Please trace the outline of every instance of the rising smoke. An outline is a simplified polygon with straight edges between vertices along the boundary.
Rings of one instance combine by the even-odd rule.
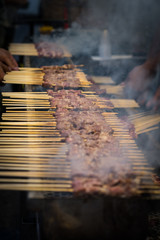
[[[76,19],[67,35],[70,35],[70,38],[64,36],[60,41],[67,43],[70,49],[73,54],[82,53],[92,54],[92,53],[98,45],[100,41],[101,34],[104,29],[107,29],[110,35],[112,47],[113,54],[123,54],[137,52],[145,54],[148,49],[156,27],[157,27],[158,18],[159,14],[158,13],[159,5],[158,1],[154,1],[154,6],[153,1],[149,0],[146,1],[142,0],[98,0],[100,1],[92,0],[88,0],[80,15]]]

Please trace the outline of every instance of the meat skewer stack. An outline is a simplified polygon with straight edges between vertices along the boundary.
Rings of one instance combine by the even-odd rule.
[[[35,44],[31,43],[11,43],[9,47],[9,51],[10,51],[12,55],[16,55],[33,56],[47,57],[56,58],[64,58],[62,57],[70,58],[71,56],[71,55],[67,49],[66,50],[65,46],[57,44],[58,43],[48,42],[40,42]]]
[[[3,165],[5,160],[11,160],[9,156],[14,156],[16,161],[20,161],[19,157],[25,157],[25,154],[34,161],[39,160],[48,164],[49,167],[52,162],[59,164],[64,162],[65,173],[64,177],[61,170],[59,177],[66,178],[68,183],[67,177],[72,176],[73,191],[77,194],[102,194],[116,196],[129,196],[141,193],[139,188],[144,179],[151,178],[151,171],[153,170],[148,167],[144,156],[137,146],[135,142],[131,137],[128,130],[118,118],[116,112],[110,111],[116,107],[122,107],[126,104],[123,99],[119,100],[119,105],[117,99],[111,100],[104,99],[97,96],[94,91],[84,91],[73,89],[62,89],[56,90],[54,86],[53,90],[48,90],[48,94],[44,93],[25,93],[7,93],[3,93],[4,98],[3,103],[6,107],[7,112],[3,116],[2,127],[1,138],[9,143],[10,147],[13,143],[6,137],[13,137],[12,141],[20,143],[21,139],[17,141],[17,137],[21,137],[29,128],[27,135],[29,142],[33,143],[35,149],[32,150],[32,144],[29,144],[29,149],[19,148],[11,149],[11,153],[2,143],[1,149]],[[67,68],[69,78],[69,82],[76,77],[82,86],[90,85],[84,73],[75,69]],[[50,77],[63,74],[66,67],[44,67],[43,70]],[[45,116],[36,115],[39,109],[54,110],[53,116],[56,121],[47,118],[44,123]],[[34,139],[33,135],[38,133],[40,130],[40,143],[40,147],[43,143],[42,138],[47,137],[45,148],[37,147],[36,149],[37,139]],[[64,156],[61,151],[61,141],[66,141],[68,150],[65,156],[65,160],[61,161]],[[58,172],[48,169],[49,173],[45,171],[43,177],[56,178]],[[56,136],[56,140],[59,146],[54,142],[55,149],[48,141],[48,133],[52,140],[52,134]],[[24,176],[43,176],[38,172],[28,173]],[[5,169],[18,169],[19,166],[15,165],[15,168],[6,163]],[[56,127],[52,133],[42,127],[52,127]],[[128,100],[126,107],[138,107],[138,104],[130,105]],[[21,176],[25,173],[15,172],[10,175]],[[24,166],[23,169],[32,170],[31,166]],[[67,164],[71,166],[69,174]],[[58,79],[56,80],[57,88],[59,85]],[[35,110],[35,114],[30,115],[33,110]],[[0,176],[5,176],[2,170]],[[69,186],[66,190],[72,191]],[[32,116],[36,121],[31,121]],[[55,155],[60,152],[60,156]],[[6,186],[2,185],[2,190]],[[33,129],[33,133],[29,132]],[[8,172],[6,176],[10,176]],[[48,186],[45,191],[48,191]]]

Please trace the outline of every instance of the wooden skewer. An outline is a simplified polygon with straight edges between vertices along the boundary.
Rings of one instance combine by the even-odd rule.
[[[152,194],[159,195],[160,193],[160,190],[149,190],[151,191],[147,190],[146,193],[147,194],[154,195]],[[140,190],[139,189],[138,194],[144,194],[145,193],[144,190]],[[151,197],[150,195],[150,199],[155,198],[154,196]],[[159,199],[159,197],[158,195],[158,199]]]
[[[142,162],[144,163],[140,162],[132,162],[133,167],[134,165],[137,166],[142,166],[143,165],[148,166],[148,162]]]
[[[28,94],[19,94],[15,95],[11,95],[7,96],[7,95],[4,97],[13,97],[17,99],[19,98],[22,99],[50,99],[51,97],[47,95],[41,95],[43,94],[37,95],[39,94],[35,95],[31,94],[26,95]],[[3,96],[3,93],[2,94]]]
[[[38,153],[32,154],[32,157],[42,157],[40,158],[45,157],[52,158],[56,156],[60,158],[66,157],[66,155],[58,152],[59,151],[57,151],[53,152],[53,153],[49,155],[48,153],[46,157],[46,152],[45,154],[41,153],[43,154]],[[6,156],[11,157],[9,156],[18,157],[27,157],[25,156],[29,157],[31,156],[30,153],[1,153],[1,156]]]
[[[17,144],[4,144],[0,145],[0,148],[8,147],[11,148],[18,148],[16,147],[21,148],[29,147],[32,148],[42,147],[47,148],[52,148],[53,146],[53,150],[54,152],[56,148],[57,150],[66,152],[67,150],[67,148],[62,146],[56,146],[51,143],[19,143]]]
[[[49,109],[50,105],[49,101],[41,100],[40,101],[36,100],[35,101],[33,100],[24,100],[20,99],[19,101],[11,101],[13,100],[9,101],[11,100],[5,101],[3,101],[3,105],[11,105],[15,106],[13,105],[21,106],[23,104],[24,106],[31,105],[36,105],[38,108],[38,103],[40,107],[44,105],[45,107],[46,105]],[[11,111],[13,112],[16,113],[14,112],[20,113],[21,111],[19,110],[15,111],[17,110],[13,111],[15,110]],[[28,113],[28,111],[31,111],[29,108],[27,112],[27,110],[25,111],[26,110],[22,110],[27,113]],[[44,111],[49,112],[50,109],[47,110],[43,109],[45,110],[41,110]],[[6,112],[8,113],[9,111],[7,110]],[[36,110],[32,110],[32,111],[35,111],[36,113]]]
[[[32,129],[39,130],[43,127],[37,126],[21,126],[23,127],[19,126],[15,126],[14,123],[12,127],[12,125],[10,126],[0,126],[1,129],[13,129],[11,128],[18,129],[24,129],[31,130]],[[55,126],[51,127],[49,126],[45,126],[45,129],[48,130],[55,130]]]
[[[15,97],[20,96],[45,96],[43,97],[48,96],[47,92],[2,92],[2,95],[6,97],[11,97],[12,96],[14,97],[17,96]]]
[[[41,77],[45,75],[46,74],[41,71],[34,71],[36,70],[32,71],[25,70],[21,71],[20,70],[16,71],[13,71],[5,73],[11,76],[13,75],[14,76],[41,76]]]
[[[0,169],[3,170],[15,170],[20,171],[18,170],[27,171],[47,171],[49,170],[54,172],[52,173],[57,172],[61,172],[68,173],[68,175],[71,171],[70,170],[70,166],[62,166],[64,165],[58,166],[53,166],[48,164],[43,166],[42,165],[34,164],[36,165],[31,164],[33,165],[27,164],[29,165],[25,164],[15,164],[17,163],[11,164],[7,164],[5,165],[0,163]]]
[[[60,134],[60,132],[56,130],[52,130],[48,131],[44,129],[45,130],[41,129],[39,130],[35,130],[31,129],[33,130],[27,129],[24,130],[20,129],[16,129],[18,130],[12,129],[2,129],[2,133],[42,133],[40,134],[45,133],[43,134],[47,133],[45,134],[50,133],[52,134],[55,133],[53,134],[58,133]]]
[[[42,110],[40,114],[38,111],[32,111],[34,112],[28,111],[22,111],[16,112],[18,111],[14,112],[16,111],[2,113],[3,116],[29,116],[42,117],[40,116],[46,117],[50,117],[54,118],[53,113],[52,111],[44,111]]]
[[[17,104],[12,103],[14,104],[10,103],[12,104],[6,103],[8,104],[3,104],[4,107],[5,105],[7,109],[10,108],[14,109],[12,108],[16,107],[16,109],[23,108],[28,108],[26,107],[31,108],[43,108],[41,109],[45,108],[43,109],[48,108],[49,110],[50,106],[51,105],[45,104],[38,104],[34,103],[36,104],[32,103],[34,104],[28,103],[29,104],[25,103],[27,104],[23,103],[25,104],[21,103]]]
[[[53,136],[51,137],[46,138],[48,137],[44,138],[45,137],[37,137],[39,138],[33,137],[34,138],[26,137],[19,138],[11,137],[6,137],[0,138],[0,142],[8,141],[19,142],[17,141],[24,142],[28,141],[32,142],[30,141],[37,142],[42,142],[46,141],[51,142],[55,142],[59,140],[60,141],[65,139],[61,137],[56,137],[58,136],[54,137]]]
[[[58,158],[53,158],[51,159],[47,157],[49,156],[41,157],[36,157],[30,156],[20,157],[4,156],[0,156],[1,163],[2,162],[6,161],[4,162],[12,161],[12,162],[16,161],[33,162],[39,162],[37,161],[44,163],[42,162],[51,161],[51,163],[58,164],[68,164],[68,162],[71,163],[67,160],[65,159],[67,158],[59,158],[59,155]]]
[[[29,140],[27,141],[21,141],[23,142],[19,141],[18,142],[16,141],[4,141],[6,140],[0,142],[0,147],[3,147],[3,145],[9,145],[9,147],[20,146],[18,147],[24,146],[24,147],[28,145],[32,147],[37,146],[37,147],[42,145],[43,146],[44,144],[44,147],[49,146],[53,147],[57,145],[54,144],[54,141],[49,141],[51,142],[43,140],[43,142],[39,142],[35,141],[31,142]],[[59,144],[58,147],[62,147],[64,146]]]
[[[155,185],[151,184],[153,185],[146,185],[142,186],[142,185],[138,188],[142,189],[159,189],[159,194],[160,192],[160,186],[159,185]]]
[[[129,158],[135,161],[135,159],[138,159],[138,161],[141,160],[141,161],[144,160],[146,161],[143,156],[132,155],[128,155],[126,154],[128,157]],[[125,156],[125,153],[124,154]]]
[[[10,164],[6,164],[0,163],[0,169],[3,170],[14,170],[31,171],[49,171],[47,170],[53,171],[54,174],[54,171],[59,172],[70,173],[71,171],[69,164],[68,166],[64,166],[62,165],[56,166],[49,164],[44,164],[42,167],[42,164],[34,164],[36,165],[32,164],[30,166],[29,162],[28,164],[16,164],[18,163]]]
[[[55,119],[53,116],[53,114],[43,114],[45,113],[40,114],[28,113],[26,110],[26,113],[2,113],[2,116],[5,117],[35,117],[42,118],[40,117],[47,118]]]
[[[28,79],[30,78],[26,79],[28,78],[24,79],[26,78],[20,79],[17,78],[13,79],[14,78],[10,79],[4,78],[3,82],[4,81],[6,83],[21,84],[29,84],[38,85],[42,85],[43,81],[43,79],[38,79],[40,78],[36,79]]]
[[[21,171],[23,172],[17,171],[1,171],[0,174],[1,177],[7,176],[14,177],[33,177],[35,178],[40,177],[44,177],[59,178],[66,179],[70,178],[70,174],[66,173],[63,173],[59,172],[61,173],[50,171],[27,171],[25,172]]]
[[[57,151],[60,150],[60,151],[62,150],[56,147],[54,148],[55,147],[44,148],[40,147],[32,149],[29,147],[30,148],[25,147],[27,148],[17,148],[15,149],[11,148],[13,149],[5,147],[3,148],[1,148],[0,151],[1,153],[8,152],[8,153],[15,152],[16,152],[30,153],[31,155],[32,151],[34,153],[45,153],[46,151],[46,154],[53,154],[51,153],[55,150]]]
[[[45,137],[49,136],[53,136],[53,132],[52,134],[43,134],[45,133],[41,134],[28,134],[30,133],[26,134],[28,133],[24,134],[26,133],[21,134],[19,133],[20,134],[16,133],[17,134],[12,133],[8,134],[10,133],[3,133],[5,134],[1,133],[0,132],[0,137],[7,136],[9,136],[14,137],[12,136],[17,137],[25,137],[23,136],[30,137],[39,136],[43,137],[47,136]]]
[[[47,95],[47,92],[2,92],[3,96],[6,96],[17,95],[15,96],[20,95]]]
[[[158,125],[157,127],[154,127],[140,131],[137,131],[138,136],[140,134],[141,134],[151,131],[159,129]]]
[[[3,81],[4,83],[9,84],[19,84],[32,85],[40,85],[41,87],[42,83],[42,82],[37,81],[39,82],[30,82],[32,81],[28,82],[30,81],[25,82],[27,81],[22,82],[14,81]]]
[[[40,75],[36,74],[38,75],[28,74],[29,75],[25,74],[20,74],[22,75],[18,74],[19,75],[11,74],[6,74],[3,79],[6,81],[17,81],[21,82],[34,81],[32,82],[36,81],[39,82],[37,81],[41,82],[40,81],[42,82],[44,78],[43,75]]]
[[[3,129],[2,128],[1,133],[28,133],[32,134],[37,133],[42,133],[40,134],[47,133],[45,134],[49,133],[56,134],[56,133],[60,134],[60,132],[58,130],[54,129],[52,129],[48,131],[48,129],[16,129],[12,128],[14,129]]]
[[[56,121],[51,118],[46,118],[38,117],[40,118],[36,117],[38,118],[34,117],[2,117],[2,120],[13,121],[22,121],[20,122],[25,121],[25,122],[28,121],[34,121],[34,122],[38,121],[42,121],[45,122],[43,121],[48,122],[54,122]]]
[[[48,99],[24,99],[26,98],[22,99],[20,98],[18,99],[3,99],[2,103],[7,103],[5,102],[14,103],[18,103],[16,102],[20,103],[18,102],[23,103],[21,102],[26,103],[31,103],[29,102],[34,103],[49,103]]]
[[[9,99],[5,100],[5,102],[3,99],[2,103],[5,104],[13,104],[11,105],[15,104],[14,105],[20,104],[18,105],[22,104],[26,104],[24,105],[29,104],[34,104],[38,105],[39,103],[40,107],[42,105],[48,105],[49,107],[50,104],[48,100],[31,100],[33,99],[27,100],[29,99],[23,100],[25,99],[21,100],[23,99],[15,100],[11,99],[7,100]]]
[[[92,78],[95,83],[106,84],[114,84],[114,81],[110,78],[112,77],[109,77],[105,76],[107,77],[99,76],[92,76]]]
[[[52,119],[38,118],[31,118],[27,117],[29,118],[25,117],[26,118],[20,117],[12,117],[14,118],[10,117],[2,117],[2,120],[11,121],[26,121],[24,122],[31,120],[32,121],[36,121],[34,122],[39,121],[53,122]]]
[[[12,48],[13,47],[20,48],[24,49],[26,47],[35,48],[35,45],[32,43],[10,43],[10,47]]]
[[[68,192],[72,193],[73,191],[73,189],[72,188],[64,187],[62,185],[62,188],[58,187],[57,187],[54,185],[51,186],[50,184],[45,186],[41,184],[40,185],[26,184],[0,184],[0,189],[3,190],[9,190],[24,191],[24,190],[27,191],[36,191],[40,192],[42,191],[61,192]]]
[[[54,160],[53,158],[52,162],[51,160],[47,158],[48,159],[36,160],[29,159],[27,160],[20,160],[18,159],[14,160],[14,158],[10,160],[11,159],[5,159],[5,157],[2,161],[0,158],[0,162],[3,163],[7,161],[7,163],[23,163],[21,164],[28,163],[28,161],[30,165],[35,164],[43,164],[47,162],[47,164],[50,160],[51,161],[51,164],[54,165],[60,166],[62,165],[63,167],[70,166],[70,163],[69,163],[62,159],[63,160],[59,159],[61,160]]]
[[[2,183],[7,182],[5,183],[9,182],[7,183],[11,182],[16,183],[40,183],[38,184],[48,183],[48,184],[50,183],[55,184],[56,187],[71,187],[72,181],[68,180],[59,180],[61,179],[57,180],[41,179],[33,179],[35,178],[29,179],[18,179],[2,178],[4,179],[0,179],[1,184]]]
[[[136,175],[141,177],[142,176],[146,175],[148,178],[151,174],[151,172],[147,170],[148,171],[135,171],[134,169],[133,173],[136,174]]]
[[[52,110],[47,110],[49,111],[46,110],[42,111],[44,110],[38,111],[33,110],[19,111],[14,111],[10,110],[5,113],[7,114],[15,114],[16,113],[21,114],[25,113],[23,114],[37,114],[35,115],[44,114],[42,115],[46,114],[45,115],[56,113]]]
[[[36,106],[32,107],[31,106],[27,107],[25,106],[23,107],[6,107],[7,111],[9,109],[49,109],[49,106],[45,107],[47,106],[40,107]],[[54,108],[53,107],[53,109],[54,109]]]
[[[32,122],[28,121],[30,122],[0,122],[0,125],[12,125],[12,126],[16,125],[14,126],[19,125],[17,126],[24,125],[39,126],[54,126],[57,124],[54,122]]]
[[[33,68],[23,67],[19,67],[19,71],[42,71],[44,69],[42,68]]]
[[[145,166],[146,167],[140,166],[136,167],[138,166],[134,166],[133,169],[139,171],[144,170],[148,171],[146,170],[151,171],[153,171],[155,169],[151,167],[147,167]]]

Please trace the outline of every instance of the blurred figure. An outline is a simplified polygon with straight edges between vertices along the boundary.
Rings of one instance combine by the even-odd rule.
[[[152,30],[151,38],[146,61],[142,64],[138,66],[134,67],[128,75],[124,84],[125,86],[125,91],[127,96],[133,98],[135,98],[140,105],[142,105],[147,108],[155,110],[158,110],[160,106],[160,29],[159,31],[160,15],[155,14],[155,18],[150,27]],[[158,8],[160,5],[157,1],[157,5],[153,5],[152,9]],[[152,13],[152,18],[154,18],[153,15]]]
[[[125,91],[127,96],[133,98],[135,98],[139,103],[139,104],[151,109],[156,110],[158,110],[160,106],[160,32],[155,38],[153,42],[151,50],[149,55],[146,61],[142,64],[133,68],[133,70],[129,73],[127,78],[125,82]]]
[[[127,78],[125,82],[125,92],[127,96],[131,98],[135,98],[139,104],[157,111],[160,105],[160,79],[159,70],[160,72],[159,65],[159,59],[147,59],[146,62],[141,65],[137,66],[129,73]]]

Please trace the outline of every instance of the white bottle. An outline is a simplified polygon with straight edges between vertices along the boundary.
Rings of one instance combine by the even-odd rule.
[[[109,36],[109,32],[105,29],[102,34],[101,40],[100,41],[99,52],[99,56],[102,60],[106,60],[111,58],[111,46]]]

